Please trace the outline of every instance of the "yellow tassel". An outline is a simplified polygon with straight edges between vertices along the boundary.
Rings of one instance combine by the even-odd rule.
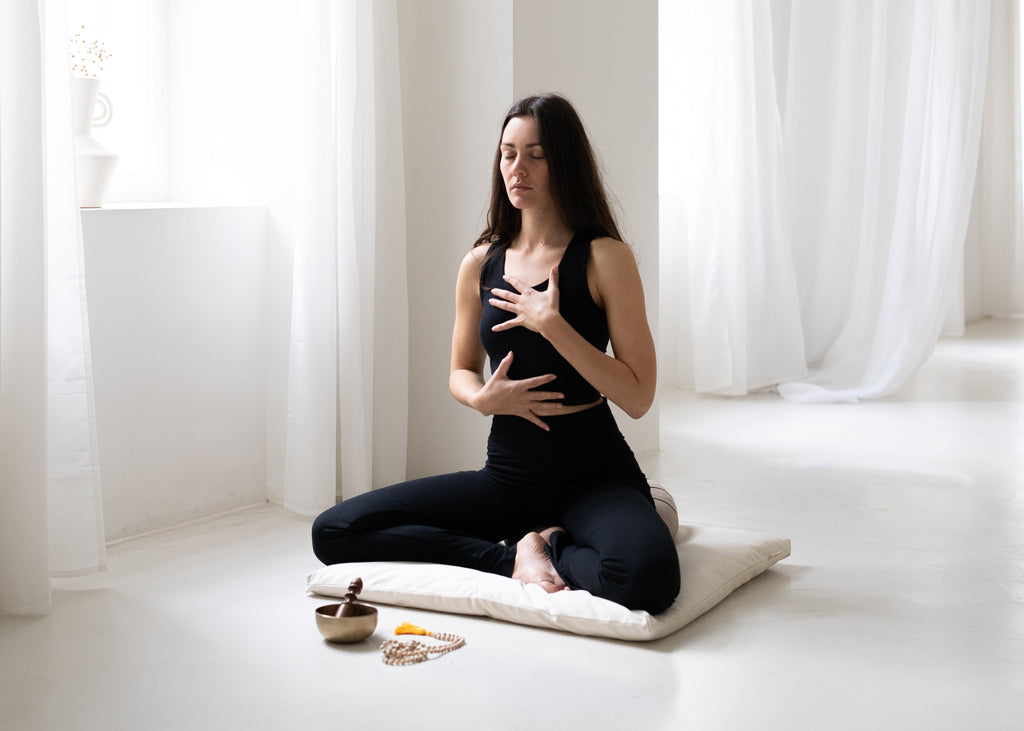
[[[407,634],[422,635],[431,635],[431,632],[421,627],[412,624],[408,622],[404,622],[397,627],[394,632],[395,635]]]

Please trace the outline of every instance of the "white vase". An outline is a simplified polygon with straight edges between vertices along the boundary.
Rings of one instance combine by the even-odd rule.
[[[99,91],[100,81],[93,78],[72,78],[72,117],[76,163],[76,180],[79,205],[83,208],[101,207],[119,157],[92,137],[91,129],[109,124],[113,113],[112,105],[108,97]]]

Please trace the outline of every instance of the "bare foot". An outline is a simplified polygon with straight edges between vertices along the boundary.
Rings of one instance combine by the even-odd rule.
[[[551,535],[556,532],[565,532],[564,528],[560,526],[552,526],[540,532],[539,534],[545,544],[550,545],[551,543]]]
[[[566,585],[556,572],[545,549],[545,542],[541,535],[535,532],[531,532],[524,536],[517,544],[517,550],[512,578],[528,583],[537,584],[547,592],[552,593],[566,589]]]

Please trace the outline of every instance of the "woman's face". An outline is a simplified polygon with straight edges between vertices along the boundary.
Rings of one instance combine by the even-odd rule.
[[[507,124],[502,135],[500,147],[500,170],[504,181],[506,192],[512,205],[520,210],[544,208],[554,203],[550,192],[548,165],[544,150],[540,143],[540,137],[536,121],[533,117],[513,117]]]

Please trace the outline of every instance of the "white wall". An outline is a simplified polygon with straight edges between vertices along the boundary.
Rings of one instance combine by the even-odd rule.
[[[1016,216],[1020,186],[1019,179],[1021,140],[1015,126],[1015,106],[1020,104],[1021,70],[1017,63],[1017,50],[1014,38],[1020,21],[1016,3],[995,2],[992,7],[990,47],[983,123],[971,216],[965,242],[963,312],[957,313],[956,327],[946,329],[962,335],[964,318],[968,322],[988,316],[1012,316],[1024,307],[1024,295],[1020,294],[1024,277],[1024,262],[1014,261],[1013,252],[1024,232],[1024,223]]]
[[[83,210],[87,288],[106,539],[113,540],[265,500],[264,381],[266,302],[265,210],[261,207],[227,208],[169,208],[161,210]]]
[[[516,0],[514,5],[513,90],[516,98],[542,91],[558,91],[569,98],[580,113],[603,164],[606,182],[613,198],[619,203],[619,219],[623,235],[637,253],[652,330],[657,338],[659,216],[658,199],[658,0],[557,0]],[[658,401],[647,415],[636,422],[616,409],[620,426],[637,455],[658,449]]]
[[[477,0],[399,0],[399,20],[405,162],[408,285],[410,309],[410,394],[408,472],[409,478],[483,466],[488,420],[456,402],[447,389],[454,312],[454,290],[458,266],[482,228],[488,202],[491,165],[501,123],[512,98],[512,0],[484,2]]]
[[[654,333],[656,322],[658,229],[657,180],[657,0],[623,3],[612,0],[507,0],[487,2],[476,0],[399,0],[405,159],[410,310],[410,406],[408,471],[410,478],[482,465],[488,420],[456,403],[447,388],[456,273],[461,260],[484,225],[494,151],[505,112],[516,98],[537,91],[560,91],[577,105],[606,168],[606,182],[621,208],[620,222],[639,259]],[[619,422],[637,454],[653,451],[658,445],[657,404],[643,420],[633,421],[619,411]]]

